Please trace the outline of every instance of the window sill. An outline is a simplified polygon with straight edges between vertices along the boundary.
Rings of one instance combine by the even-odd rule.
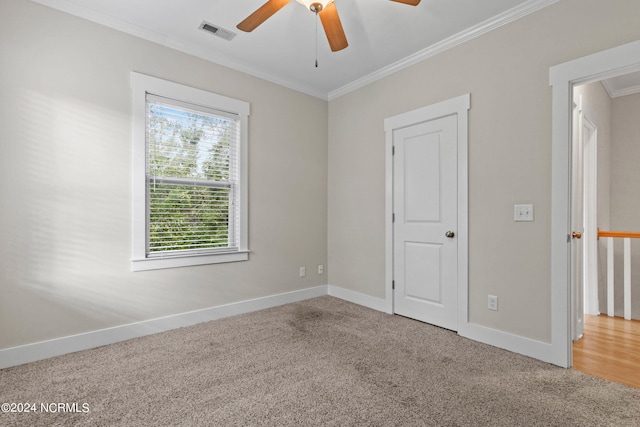
[[[238,251],[234,252],[220,253],[214,254],[185,256],[158,258],[154,258],[132,259],[132,271],[143,271],[161,269],[173,268],[202,265],[223,263],[243,261],[247,261],[249,256],[249,251]]]

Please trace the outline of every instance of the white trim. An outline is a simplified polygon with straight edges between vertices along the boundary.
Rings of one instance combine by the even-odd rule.
[[[381,299],[347,289],[330,285],[328,285],[328,295],[350,302],[366,307],[379,311],[386,312],[386,303],[385,299]]]
[[[465,321],[465,327],[459,333],[460,336],[520,354],[547,362],[551,363],[550,354],[550,344],[526,338],[505,332],[470,323]],[[388,302],[384,299],[374,297],[336,286],[328,285],[328,295],[382,312],[388,312]]]
[[[139,271],[230,262],[247,261],[249,256],[248,243],[248,117],[250,113],[250,104],[247,102],[150,76],[131,71],[130,76],[132,95],[133,125],[132,129],[133,165],[133,242],[132,271]],[[215,253],[195,256],[194,255],[151,258],[146,255],[146,216],[147,212],[146,195],[146,94],[152,94],[237,115],[240,123],[239,169],[238,173],[240,222],[237,226],[240,230],[239,251]]]
[[[327,94],[314,89],[303,83],[285,79],[250,65],[209,49],[195,45],[183,40],[170,37],[113,17],[84,6],[78,3],[67,0],[32,0],[32,1],[96,23],[172,49],[180,51],[247,74],[323,100],[327,100]]]
[[[458,329],[460,333],[465,332],[468,324],[468,111],[470,107],[470,93],[385,119],[384,126],[386,137],[385,208],[385,312],[394,313],[392,284],[393,276],[393,148],[393,131],[411,125],[455,114],[457,118],[458,173],[457,177],[458,187],[458,223],[457,228],[458,252]]]
[[[27,363],[78,351],[85,350],[174,329],[273,307],[326,295],[328,291],[326,285],[228,304],[139,322],[60,338],[0,350],[0,369]]]
[[[502,13],[458,33],[387,66],[329,92],[328,99],[330,101],[381,79],[413,65],[482,35],[555,3],[560,0],[530,0]]]
[[[621,89],[616,89],[613,85],[609,80],[602,80],[602,84],[610,98],[614,98],[631,95],[635,94],[640,93],[640,85],[631,86]]]
[[[534,340],[494,329],[471,323],[466,323],[464,330],[459,331],[460,336],[520,354],[540,360],[549,363],[553,363],[551,356],[551,344]]]
[[[569,181],[571,136],[572,93],[574,84],[591,82],[600,80],[640,69],[640,40],[626,44],[551,67],[549,71],[549,78],[552,89],[552,189],[551,224],[551,354],[549,361],[560,366],[569,367],[572,363],[570,331],[570,252],[567,240],[570,224],[569,217],[570,185]]]
[[[132,259],[132,272],[173,268],[191,266],[204,265],[218,263],[224,263],[246,261],[249,259],[249,251],[238,251],[234,252],[200,255],[158,258],[152,258]]]
[[[631,245],[630,247],[631,240],[628,236],[623,239],[624,254],[623,269],[623,280],[624,278],[623,287],[623,296],[624,300],[623,302],[624,306],[623,311],[625,320],[631,320]]]
[[[393,282],[394,278],[393,271],[393,240],[394,236],[393,231],[393,189],[394,185],[393,174],[393,126],[388,118],[385,122],[385,298],[386,302],[385,307],[385,312],[389,314],[394,314],[393,287]]]
[[[35,2],[132,35],[140,38],[205,59],[209,61],[271,82],[305,94],[325,100],[331,100],[385,77],[444,51],[452,48],[555,3],[560,0],[530,0],[472,27],[450,37],[390,65],[327,93],[318,90],[303,82],[293,81],[268,73],[263,70],[213,51],[189,43],[185,41],[154,32],[136,25],[123,21],[68,0],[32,0]]]
[[[617,91],[609,80],[602,80],[602,84],[605,89],[605,90],[610,98],[614,98]]]
[[[327,295],[331,296],[375,310],[385,312],[387,304],[385,300],[336,286],[322,285],[316,287],[233,303],[163,317],[94,331],[30,344],[0,350],[0,369],[6,368],[75,352],[99,347],[182,327],[186,327],[227,317],[256,311]],[[547,344],[476,325],[469,324],[460,336],[549,362]]]
[[[132,71],[130,74],[131,87],[135,95],[144,94],[146,92],[203,106],[218,110],[235,113],[241,116],[248,116],[250,113],[250,105],[248,102],[239,100],[210,92],[205,90],[192,87],[155,77]]]

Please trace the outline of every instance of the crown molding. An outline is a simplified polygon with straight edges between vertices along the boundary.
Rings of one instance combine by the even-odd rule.
[[[351,82],[327,93],[316,90],[303,83],[285,79],[252,67],[247,64],[230,58],[192,45],[184,41],[163,35],[122,20],[117,19],[88,8],[70,0],[31,0],[34,2],[96,23],[206,60],[217,64],[323,100],[332,100],[397,72],[500,27],[546,7],[560,0],[530,0],[524,3],[465,30],[365,76]]]
[[[31,0],[31,1],[93,22],[175,50],[195,56],[208,61],[288,88],[326,101],[327,94],[313,89],[301,83],[281,78],[275,75],[262,71],[218,53],[213,54],[211,51],[197,47],[180,39],[172,38],[125,21],[109,16],[68,0]]]
[[[639,93],[640,93],[640,85],[638,85],[622,88],[624,89],[616,89],[615,87],[609,79],[605,79],[601,81],[601,82],[606,91],[610,98],[616,98],[629,95],[633,95]]]
[[[531,0],[516,7],[504,12],[428,47],[387,66],[332,91],[327,95],[330,101],[395,73],[468,41],[544,8],[559,1],[560,0]]]

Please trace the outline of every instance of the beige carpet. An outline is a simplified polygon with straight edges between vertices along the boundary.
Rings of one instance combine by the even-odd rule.
[[[123,425],[128,426],[193,425],[238,426],[242,425],[407,426],[640,426],[640,391],[556,367],[459,337],[454,333],[397,316],[391,316],[330,297],[323,297],[163,333],[0,371],[0,402],[77,403],[78,413],[0,413],[0,425]]]

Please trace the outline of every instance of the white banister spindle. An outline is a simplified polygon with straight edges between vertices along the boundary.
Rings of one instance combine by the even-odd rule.
[[[612,237],[606,237],[607,245],[607,315],[613,318],[614,314],[614,241]]]
[[[623,268],[623,294],[624,320],[631,320],[631,238],[636,238],[640,239],[640,232],[608,231],[602,231],[598,228],[598,238],[602,237],[606,238],[607,254],[607,315],[611,317],[615,316],[614,309],[614,238],[623,238],[623,245],[624,249],[623,254],[624,259]]]
[[[624,320],[631,320],[631,271],[630,238],[624,238]]]

